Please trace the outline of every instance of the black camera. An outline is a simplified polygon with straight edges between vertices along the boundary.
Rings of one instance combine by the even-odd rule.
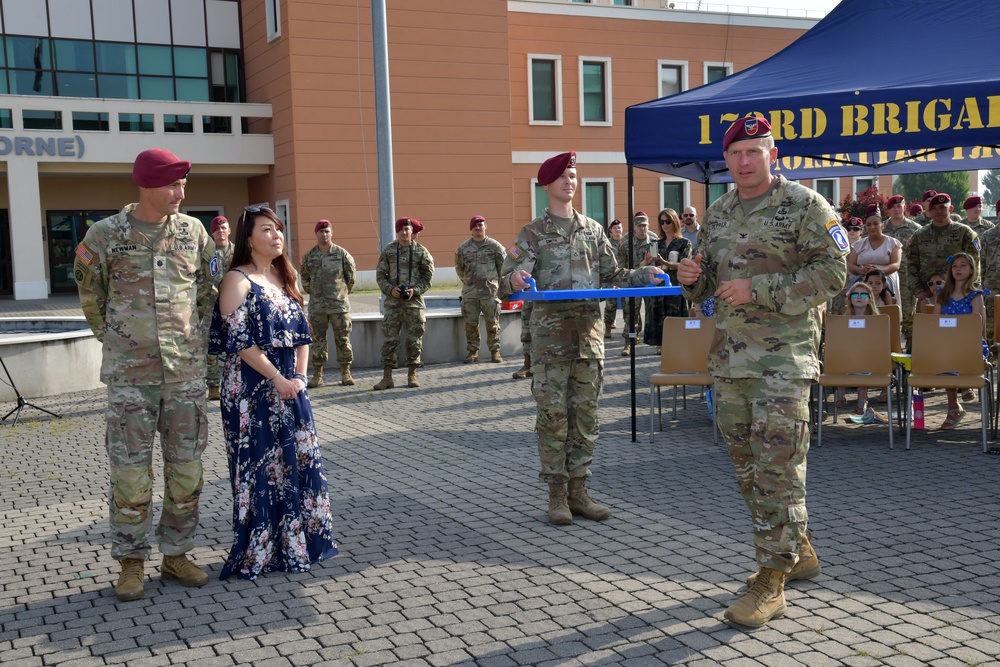
[[[400,299],[404,300],[408,300],[412,295],[412,291],[410,287],[406,284],[402,284],[398,286],[399,288],[399,295]]]

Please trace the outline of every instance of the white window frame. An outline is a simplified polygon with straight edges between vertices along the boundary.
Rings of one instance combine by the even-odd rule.
[[[733,72],[733,62],[710,62],[706,61],[703,66],[703,83],[707,85],[708,83],[708,71],[710,67],[724,68],[726,71],[726,77],[731,76]]]
[[[662,82],[661,74],[663,66],[680,67],[681,72],[680,81],[681,90],[678,92],[683,92],[689,89],[689,62],[677,60],[664,60],[662,59],[657,61],[656,76],[656,81],[657,97],[664,97],[661,86]]]
[[[813,179],[813,190],[818,192],[818,181],[831,181],[834,185],[832,190],[833,194],[832,198],[834,202],[834,208],[839,207],[840,197],[840,178],[836,177],[829,178],[817,178]]]
[[[666,206],[663,195],[664,183],[681,183],[683,187],[685,205],[691,205],[691,191],[690,186],[691,182],[687,179],[679,177],[660,177],[659,182],[658,191],[659,207],[657,211],[663,210]],[[678,211],[679,216],[683,211]]]
[[[867,188],[859,188],[859,180],[871,181],[872,185],[878,186],[878,176],[854,176],[852,179],[852,198],[854,198],[856,194]]]
[[[613,125],[612,90],[612,61],[611,57],[580,56],[578,60],[579,78],[579,102],[580,126],[598,126],[609,127]],[[604,67],[604,102],[606,117],[604,121],[589,121],[585,119],[584,98],[584,63],[602,63]]]
[[[582,210],[586,215],[587,209],[587,203],[586,198],[587,192],[586,185],[591,184],[602,183],[606,185],[608,214],[609,218],[604,225],[606,225],[616,218],[614,214],[615,209],[614,202],[614,178],[588,178],[586,179],[581,179],[581,188],[582,192],[581,197]]]
[[[281,37],[281,25],[280,0],[265,0],[266,20],[267,40],[269,43],[276,40]]]
[[[289,223],[289,200],[284,199],[275,201],[274,213],[281,220],[285,227],[285,244],[286,254],[290,252],[293,239],[293,231],[292,227]]]
[[[527,66],[528,84],[527,88],[528,114],[529,125],[548,126],[563,126],[562,81],[562,56],[553,54],[527,54]],[[533,78],[532,65],[534,60],[547,60],[555,62],[555,92],[556,120],[538,120],[534,119],[533,96]]]
[[[537,205],[536,190],[539,187],[545,187],[539,185],[537,178],[532,178],[530,192],[531,206],[530,211],[533,220],[536,216],[535,213],[537,209]]]

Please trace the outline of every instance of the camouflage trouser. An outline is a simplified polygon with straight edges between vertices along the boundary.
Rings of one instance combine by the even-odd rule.
[[[596,358],[533,364],[532,392],[537,404],[536,429],[541,467],[539,479],[546,483],[565,483],[571,478],[588,476],[599,432],[598,403],[603,384],[603,361]]]
[[[523,346],[523,349],[526,354],[530,354],[531,333],[530,328],[530,324],[533,302],[524,300],[521,313],[521,329],[520,340]]]
[[[391,369],[396,368],[398,363],[398,351],[401,331],[405,330],[407,336],[405,348],[405,366],[421,366],[422,338],[425,331],[425,310],[421,308],[401,307],[392,305],[387,300],[382,327],[384,341],[381,352],[381,367]]]
[[[605,325],[605,329],[607,330],[614,325],[617,316],[618,306],[618,299],[607,299],[604,308],[604,315],[603,317]]]
[[[353,352],[350,342],[350,334],[352,330],[352,321],[350,313],[314,313],[310,311],[309,318],[312,340],[310,351],[311,362],[314,368],[325,366],[329,358],[327,336],[328,329],[332,324],[338,365],[349,364],[353,363]]]
[[[203,483],[201,456],[207,444],[206,389],[204,379],[150,386],[108,386],[106,446],[110,470],[109,508],[113,559],[147,559],[150,552],[149,534],[152,523],[153,445],[155,433],[159,432],[164,461],[163,465],[164,487],[162,513],[156,532],[163,555],[180,555],[192,549],[199,518],[198,505]]]
[[[622,308],[624,320],[623,329],[623,338],[629,339],[629,331],[630,302],[634,301],[635,305],[635,323],[634,330],[639,341],[642,339],[642,322],[643,298],[626,298],[622,300]]]
[[[207,385],[211,387],[219,387],[221,384],[221,369],[218,356],[209,354],[207,357],[207,362],[206,375]]]
[[[797,562],[800,543],[807,527],[806,490],[806,460],[809,444],[808,401],[811,381],[802,379],[752,378],[741,379],[715,378],[714,395],[718,412],[718,422],[734,465],[741,493],[751,513],[758,566],[787,571]]]
[[[480,313],[485,318],[488,349],[492,352],[500,350],[500,301],[492,298],[485,298],[481,299],[462,296],[462,312],[464,317],[467,342],[467,351],[471,353],[478,352],[480,345],[480,331],[479,327]]]

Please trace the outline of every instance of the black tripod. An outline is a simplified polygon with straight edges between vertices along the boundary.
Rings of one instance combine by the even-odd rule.
[[[10,373],[3,360],[2,356],[0,356],[0,363],[7,378],[8,383],[14,391],[16,396],[16,406],[0,419],[0,422],[5,422],[13,413],[14,417],[13,426],[17,425],[21,412],[25,406],[44,412],[57,418],[61,418],[61,416],[31,403],[25,400],[18,390],[11,377]]]

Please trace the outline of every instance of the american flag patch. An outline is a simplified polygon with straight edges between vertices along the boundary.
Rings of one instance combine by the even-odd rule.
[[[513,258],[518,259],[522,253],[521,249],[516,245],[512,245],[507,251]]]
[[[76,254],[84,264],[88,265],[92,262],[93,258],[93,254],[86,247],[82,242],[76,247]]]

